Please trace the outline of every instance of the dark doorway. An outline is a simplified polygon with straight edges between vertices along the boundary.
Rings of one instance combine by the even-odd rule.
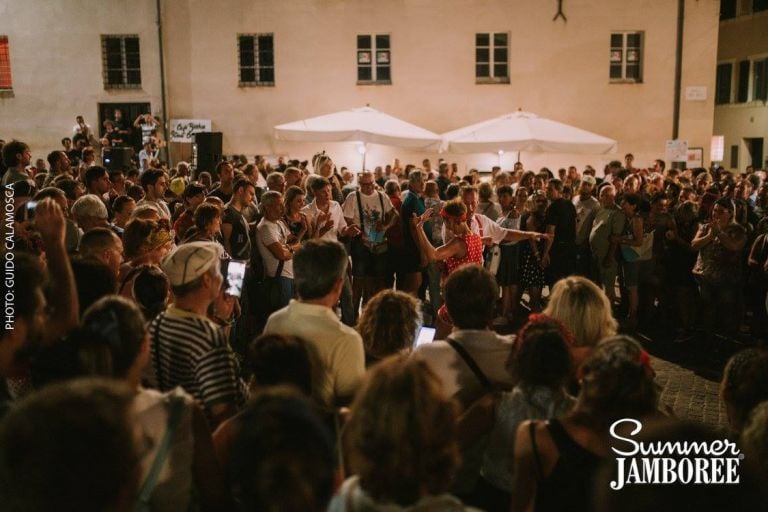
[[[99,129],[99,135],[104,135],[104,121],[109,120],[114,120],[114,113],[117,108],[123,112],[123,121],[126,128],[130,133],[125,140],[127,145],[133,148],[137,155],[142,149],[141,138],[141,130],[133,128],[133,123],[139,115],[151,113],[151,103],[98,103]]]
[[[749,155],[747,165],[752,165],[755,170],[761,169],[763,164],[764,146],[764,138],[745,138],[745,144]]]

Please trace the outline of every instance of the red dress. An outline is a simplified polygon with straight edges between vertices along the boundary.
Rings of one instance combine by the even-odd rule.
[[[456,238],[463,240],[466,246],[466,253],[461,259],[454,256],[447,258],[444,262],[444,268],[443,277],[446,278],[456,269],[467,264],[474,264],[483,265],[483,244],[481,236],[471,232],[463,236],[457,236]]]
[[[484,248],[481,236],[471,232],[463,236],[455,237],[463,240],[466,246],[466,252],[464,256],[459,258],[453,256],[448,258],[444,261],[443,272],[443,281],[456,269],[466,265],[475,264],[482,266],[484,262],[483,255]],[[453,323],[448,312],[445,302],[438,311],[438,315],[442,321],[448,324]]]

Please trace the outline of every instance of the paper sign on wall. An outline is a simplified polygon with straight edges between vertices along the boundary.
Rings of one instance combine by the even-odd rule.
[[[710,161],[714,162],[722,162],[724,158],[724,136],[720,135],[712,136],[711,145]]]
[[[707,98],[707,86],[690,86],[685,88],[685,99],[688,101],[705,101]]]
[[[170,138],[171,142],[194,142],[194,133],[211,132],[212,128],[212,124],[211,120],[199,119],[177,119],[170,122]]]
[[[674,162],[687,162],[688,148],[688,140],[666,140],[665,159]]]

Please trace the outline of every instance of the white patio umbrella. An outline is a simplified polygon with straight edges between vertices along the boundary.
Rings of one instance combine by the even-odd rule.
[[[437,134],[367,106],[338,112],[275,126],[275,139],[298,142],[357,142],[362,144],[363,164],[365,161],[365,144],[371,143],[425,151],[438,151],[441,139]]]
[[[442,134],[442,150],[456,153],[509,152],[562,153],[577,154],[603,154],[617,151],[617,141],[582,129],[541,117],[529,112],[518,111]]]

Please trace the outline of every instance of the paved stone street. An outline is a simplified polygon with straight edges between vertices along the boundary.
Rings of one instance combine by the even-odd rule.
[[[664,409],[670,408],[678,418],[704,422],[713,427],[726,428],[727,422],[724,408],[719,398],[719,382],[707,379],[688,369],[666,360],[652,357],[652,366],[657,373],[657,383],[662,386],[661,403]]]

